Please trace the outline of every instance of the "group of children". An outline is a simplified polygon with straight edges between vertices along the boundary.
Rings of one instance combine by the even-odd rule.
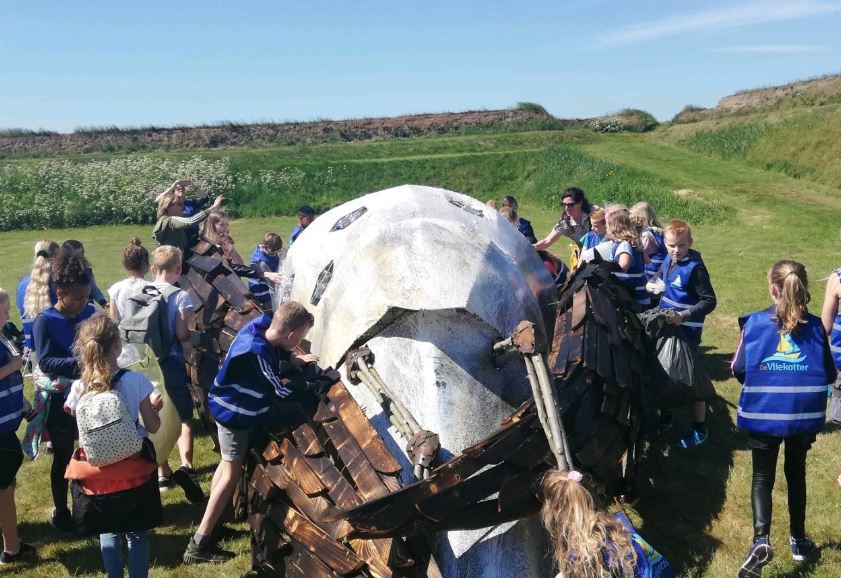
[[[48,434],[53,454],[50,479],[54,509],[50,524],[62,531],[73,531],[79,522],[76,500],[92,499],[103,483],[119,477],[124,491],[135,492],[142,511],[111,518],[111,527],[96,526],[108,577],[123,575],[122,539],[128,544],[128,567],[131,578],[148,575],[148,532],[155,524],[155,499],[174,482],[181,486],[192,503],[206,499],[192,467],[192,410],[181,343],[187,339],[186,324],[192,305],[188,294],[176,288],[185,259],[180,247],[162,243],[151,256],[135,237],[124,252],[123,264],[128,277],[109,288],[108,313],[95,311],[91,297],[95,281],[81,243],[37,242],[32,273],[18,289],[18,303],[26,328],[36,392],[31,411],[24,398],[22,372],[25,361],[13,344],[4,338],[0,348],[0,522],[3,538],[2,564],[35,557],[35,549],[18,538],[14,496],[15,478],[25,453],[35,457],[43,436]],[[785,444],[785,473],[789,487],[790,547],[795,560],[809,559],[817,550],[805,532],[805,455],[824,423],[827,385],[835,382],[841,351],[841,271],[829,281],[822,320],[806,311],[810,298],[805,267],[793,261],[780,261],[769,270],[768,283],[773,306],[740,319],[742,335],[731,369],[743,386],[737,424],[748,432],[753,459],[752,500],[755,538],[738,576],[754,578],[773,557],[770,535],[771,496],[780,444]],[[239,331],[209,391],[208,406],[217,423],[221,460],[212,478],[206,510],[183,555],[184,563],[223,562],[233,555],[219,548],[219,520],[240,478],[246,453],[266,423],[294,426],[338,378],[338,373],[317,368],[317,358],[295,350],[315,321],[304,305],[286,301],[273,312],[256,317]],[[605,259],[617,263],[616,276],[643,309],[657,302],[687,341],[698,347],[705,318],[715,306],[715,296],[700,254],[692,249],[691,229],[684,221],[672,220],[661,229],[648,205],[591,207],[580,188],[564,192],[564,215],[548,237],[537,242],[530,222],[517,216],[517,200],[506,196],[500,212],[542,251],[563,235],[583,246],[581,259]],[[178,442],[180,465],[174,472],[165,463],[155,475],[157,461],[147,442],[137,455],[97,468],[86,462],[86,448],[74,448],[78,429],[74,412],[99,393],[117,391],[141,439],[158,430],[163,399],[143,374],[119,369],[123,346],[119,328],[128,299],[149,287],[165,296],[169,345],[159,358],[166,393],[182,421]],[[585,474],[573,471],[548,473],[543,480],[543,520],[552,538],[555,563],[563,576],[647,576],[667,578],[675,574],[668,563],[637,534],[624,516],[606,514],[596,484]],[[188,183],[179,181],[159,199],[159,238],[189,246],[189,228],[210,217],[211,211],[184,216],[183,190]],[[253,253],[250,268],[265,274],[248,279],[254,295],[270,305],[272,274],[277,268],[282,242],[277,234],[267,234]],[[695,403],[693,431],[678,444],[690,448],[707,443],[704,402]],[[0,321],[8,321],[10,298],[0,289]],[[216,220],[210,240],[221,247],[226,240]],[[29,420],[22,447],[16,433],[24,414]],[[74,512],[67,506],[68,480],[74,483]],[[234,263],[235,253],[223,250],[226,259]],[[153,498],[145,489],[151,482],[156,490]],[[150,267],[155,280],[145,281]],[[298,218],[309,224],[306,212]]]
[[[841,268],[829,277],[821,319],[810,314],[806,308],[810,300],[806,270],[802,264],[786,260],[775,263],[768,272],[769,294],[773,303],[768,309],[740,317],[741,339],[731,367],[734,375],[743,386],[737,416],[738,426],[748,433],[753,465],[751,499],[754,524],[753,542],[738,574],[740,578],[756,578],[774,557],[770,541],[771,499],[780,444],[785,444],[785,472],[788,488],[790,550],[794,561],[804,561],[817,555],[817,545],[805,534],[806,481],[805,470],[806,454],[826,420],[827,386],[833,384],[841,406],[840,380],[836,381],[836,367],[841,367]],[[656,306],[665,311],[666,322],[679,327],[680,338],[698,352],[705,318],[716,307],[716,296],[700,254],[694,250],[690,226],[683,220],[671,220],[662,229],[651,207],[642,201],[629,209],[615,204],[600,208],[590,205],[581,189],[572,186],[561,195],[564,213],[548,236],[536,243],[533,234],[527,236],[539,252],[566,235],[576,244],[577,255],[583,262],[597,258],[617,263],[616,277],[635,299],[640,311]],[[644,545],[625,519],[619,522],[593,514],[595,502],[580,473],[548,475],[544,481],[545,501],[542,517],[553,538],[556,564],[565,576],[671,576],[673,572],[655,551]],[[680,447],[693,448],[707,443],[706,398],[693,401],[693,430],[676,442]],[[671,429],[671,411],[661,410],[658,433]],[[503,208],[499,212],[521,231],[520,218]]]

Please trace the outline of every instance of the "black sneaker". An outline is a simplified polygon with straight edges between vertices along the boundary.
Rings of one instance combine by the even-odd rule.
[[[54,509],[52,514],[50,523],[52,527],[62,532],[69,533],[73,533],[75,530],[75,524],[70,509],[64,508],[62,509]]]
[[[774,554],[767,537],[763,536],[755,541],[749,552],[746,560],[738,571],[738,578],[761,578],[762,572],[762,568],[772,561]]]
[[[35,560],[37,557],[37,551],[35,547],[27,543],[20,541],[19,544],[19,549],[17,553],[11,554],[4,551],[0,555],[0,565],[12,564],[13,563],[30,560]]]
[[[235,557],[233,553],[223,550],[214,544],[203,547],[198,547],[192,536],[183,555],[183,564],[197,564],[201,563],[220,564],[228,561]]]
[[[184,490],[187,500],[191,503],[199,503],[205,500],[205,496],[198,481],[195,471],[185,465],[182,465],[172,473],[172,480]]]
[[[806,537],[799,539],[795,539],[794,537],[790,537],[790,544],[793,560],[799,562],[806,561],[814,557],[818,553],[818,549],[815,543],[810,538]]]

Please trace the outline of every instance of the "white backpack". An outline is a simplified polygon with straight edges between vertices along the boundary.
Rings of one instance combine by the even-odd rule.
[[[84,394],[79,401],[76,408],[76,415],[80,446],[84,449],[89,463],[97,467],[106,466],[123,460],[141,451],[143,440],[142,436],[138,433],[135,421],[131,418],[124,395],[118,390],[112,389],[106,392],[92,392]],[[114,376],[112,387],[116,385],[127,370],[122,370]]]

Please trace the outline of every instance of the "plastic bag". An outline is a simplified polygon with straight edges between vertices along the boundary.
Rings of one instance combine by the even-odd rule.
[[[658,307],[646,311],[639,315],[647,335],[655,340],[655,353],[664,373],[668,375],[669,383],[651,390],[652,402],[656,406],[665,408],[678,406],[697,401],[707,401],[716,397],[716,392],[701,362],[699,346],[687,337],[685,328],[668,323],[669,317],[677,313],[671,309],[663,309]]]

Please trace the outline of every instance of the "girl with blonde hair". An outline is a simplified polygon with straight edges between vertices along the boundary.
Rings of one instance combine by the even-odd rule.
[[[234,241],[230,234],[229,230],[230,220],[226,212],[222,210],[212,210],[202,227],[201,236],[215,245],[219,246],[224,256],[231,262],[236,264],[243,265],[244,261],[234,247]]]
[[[128,552],[127,564],[130,578],[145,578],[148,574],[149,530],[159,521],[161,508],[160,497],[155,481],[156,464],[151,446],[147,438],[144,451],[112,464],[95,468],[88,465],[82,453],[78,450],[66,475],[94,494],[104,493],[97,490],[97,483],[118,485],[122,503],[119,514],[105,511],[103,519],[86,520],[99,534],[102,559],[108,578],[119,578],[123,577],[122,540],[126,540]],[[117,391],[140,437],[148,438],[148,432],[155,433],[161,425],[158,411],[161,402],[158,395],[153,402],[153,385],[143,373],[121,370],[116,363],[122,348],[118,325],[104,313],[98,313],[81,324],[73,348],[80,365],[80,379],[75,383],[67,402],[67,408],[73,411],[93,395],[111,391]],[[74,496],[74,513],[76,509],[76,500]],[[152,491],[142,491],[146,486]]]
[[[650,307],[651,302],[650,297],[645,287],[646,279],[644,268],[644,258],[640,250],[641,245],[639,236],[630,220],[627,208],[623,205],[609,205],[605,208],[606,228],[606,235],[604,241],[592,249],[584,251],[581,256],[581,261],[593,261],[597,252],[603,260],[614,262],[619,268],[612,273],[627,289],[641,310]]]
[[[673,578],[675,574],[669,563],[636,532],[627,517],[621,513],[611,514],[606,511],[603,495],[590,476],[576,471],[562,471],[552,470],[545,475],[542,484],[544,501],[541,511],[541,519],[549,534],[553,549],[552,556],[555,565],[559,570],[558,578]]]
[[[736,424],[748,433],[748,446],[751,450],[753,469],[751,496],[754,529],[753,544],[738,574],[740,578],[757,578],[774,555],[770,540],[773,489],[780,446],[785,443],[784,471],[788,487],[789,543],[793,559],[799,562],[814,557],[818,548],[805,532],[806,496],[806,455],[825,421],[827,388],[836,378],[836,369],[821,319],[809,313],[807,308],[810,298],[806,268],[796,261],[784,260],[776,263],[768,272],[768,285],[773,304],[766,309],[739,318],[742,335],[730,369],[742,386]]]
[[[159,196],[157,212],[157,221],[153,231],[153,236],[159,246],[170,245],[178,248],[186,256],[191,245],[191,241],[188,234],[189,229],[207,219],[211,210],[220,208],[224,199],[221,195],[216,197],[210,209],[200,211],[189,217],[182,216],[184,211],[184,198],[174,194]]]
[[[652,207],[647,202],[643,201],[633,205],[630,210],[630,218],[640,235],[643,254],[645,258],[645,268],[647,277],[649,281],[655,278],[661,267],[667,254],[662,227]]]

